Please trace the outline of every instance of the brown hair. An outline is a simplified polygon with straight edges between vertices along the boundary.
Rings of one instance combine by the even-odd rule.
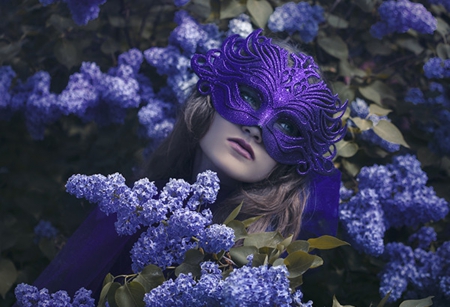
[[[243,218],[262,215],[263,217],[249,227],[251,232],[264,231],[268,229],[278,230],[284,235],[292,234],[296,237],[300,230],[302,213],[304,209],[308,198],[309,178],[300,176],[297,172],[295,165],[289,165],[277,164],[267,178],[257,183],[242,183],[229,197],[217,204],[218,208],[214,215],[214,222],[218,223],[223,222],[230,212],[242,202],[243,206],[239,218]],[[195,91],[187,101],[181,115],[172,132],[155,151],[150,158],[146,167],[146,175],[152,180],[169,180],[169,178],[183,178],[191,181],[196,151],[199,147],[199,141],[207,132],[213,119],[214,109],[210,102],[209,96],[201,96]]]

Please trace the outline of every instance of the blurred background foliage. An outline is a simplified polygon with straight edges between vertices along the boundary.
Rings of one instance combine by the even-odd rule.
[[[443,6],[423,2],[437,20],[437,30],[432,34],[422,34],[414,30],[385,36],[382,40],[373,37],[368,29],[380,19],[377,9],[382,1],[368,0],[311,1],[323,8],[325,20],[319,24],[317,37],[306,44],[298,33],[277,32],[279,38],[289,38],[317,60],[327,80],[342,100],[364,99],[369,108],[369,115],[362,118],[348,111],[343,119],[349,123],[349,132],[345,140],[339,143],[336,164],[342,171],[346,188],[356,188],[355,177],[363,166],[389,163],[395,153],[414,153],[419,160],[438,196],[450,201],[450,159],[448,153],[436,149],[433,130],[423,128],[431,122],[439,127],[445,125],[436,119],[436,114],[450,105],[448,82],[443,82],[447,105],[415,104],[405,100],[410,87],[420,88],[432,98],[437,95],[430,91],[429,81],[424,75],[423,66],[431,57],[450,58],[450,16]],[[74,116],[64,116],[46,128],[44,140],[34,141],[26,130],[23,114],[16,113],[9,120],[0,122],[0,306],[11,306],[14,301],[13,289],[15,284],[22,282],[31,283],[57,252],[90,210],[90,205],[67,195],[64,187],[68,177],[76,173],[88,174],[121,172],[131,183],[138,163],[142,160],[147,140],[139,136],[138,109],[129,109],[124,124],[104,126],[85,122]],[[174,21],[175,13],[183,8],[200,23],[214,23],[223,31],[227,31],[229,20],[243,13],[250,16],[254,28],[263,27],[268,34],[267,22],[274,9],[288,2],[279,0],[192,0],[178,8],[172,0],[110,0],[100,6],[99,17],[82,26],[75,24],[65,3],[55,3],[44,7],[38,0],[0,0],[0,65],[10,65],[17,74],[16,80],[25,80],[38,71],[47,71],[52,78],[50,91],[58,94],[65,88],[71,75],[79,71],[81,62],[96,62],[104,72],[117,65],[118,56],[132,48],[143,51],[153,47],[166,47],[171,32],[177,25]],[[382,260],[360,254],[349,246],[322,253],[325,266],[305,276],[303,290],[307,299],[312,299],[317,306],[330,306],[334,294],[342,304],[366,306],[380,301],[378,274],[383,266]],[[33,229],[41,219],[49,221],[58,229],[58,235],[51,239],[37,239]],[[165,78],[157,74],[155,68],[144,62],[139,71],[151,80],[155,91],[165,85]],[[360,135],[370,130],[395,147],[384,146]],[[439,240],[449,235],[448,220],[436,223]],[[410,229],[403,228],[389,231],[389,236],[399,240],[407,238]],[[450,143],[449,133],[439,140]],[[381,119],[376,125],[370,115]]]

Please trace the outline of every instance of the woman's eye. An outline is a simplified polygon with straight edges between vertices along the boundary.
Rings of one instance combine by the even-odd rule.
[[[282,119],[283,120],[279,120],[275,123],[275,127],[282,132],[288,136],[297,137],[301,136],[301,134],[299,130],[293,123],[288,120]]]
[[[249,104],[252,108],[256,110],[260,108],[261,104],[261,101],[257,93],[246,87],[239,87],[239,93],[242,99]]]

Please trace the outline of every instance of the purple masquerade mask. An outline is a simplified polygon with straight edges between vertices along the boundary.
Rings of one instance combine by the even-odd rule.
[[[279,163],[297,166],[298,174],[305,174],[311,171],[329,175],[334,169],[332,161],[336,153],[335,143],[343,137],[345,130],[340,119],[346,107],[346,103],[342,103],[337,96],[333,94],[321,79],[318,67],[311,57],[301,53],[297,54],[291,53],[277,45],[272,44],[270,39],[259,35],[262,30],[255,30],[245,40],[236,35],[227,38],[220,49],[209,50],[206,55],[196,54],[191,61],[191,67],[199,77],[197,88],[202,95],[211,95],[213,106],[222,117],[231,122],[240,125],[260,127],[265,148],[271,157]]]

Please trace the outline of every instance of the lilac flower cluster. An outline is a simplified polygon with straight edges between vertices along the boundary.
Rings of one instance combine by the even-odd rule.
[[[0,78],[2,82],[0,108],[2,114],[2,119],[8,119],[14,112],[23,111],[28,129],[33,138],[40,139],[44,138],[45,127],[63,115],[73,114],[87,121],[95,121],[102,125],[113,123],[123,123],[127,109],[136,108],[140,105],[141,101],[148,102],[154,95],[149,80],[138,73],[143,57],[142,53],[136,49],[132,49],[118,57],[118,66],[110,69],[108,73],[102,73],[97,64],[85,62],[81,65],[80,72],[71,75],[67,86],[59,95],[50,92],[51,79],[48,73],[41,71],[32,76],[24,83],[19,80],[15,86],[11,88],[11,80],[16,76],[11,67],[0,67]]]
[[[405,97],[405,101],[413,103],[415,105],[422,105],[437,106],[450,107],[450,100],[447,94],[444,86],[440,83],[434,82],[430,82],[428,90],[425,94],[418,88],[410,88],[407,93]]]
[[[221,273],[216,264],[209,262],[204,262],[201,264],[202,274],[199,280],[195,281],[191,275],[180,274],[176,280],[168,280],[158,287],[146,294],[144,300],[147,306],[240,306],[296,306],[311,307],[313,302],[303,303],[301,302],[303,295],[300,290],[291,295],[289,285],[288,272],[285,266],[280,266],[270,267],[266,265],[258,267],[245,266],[241,268],[234,269],[227,278],[223,279]]]
[[[450,155],[450,110],[444,109],[437,112],[436,116],[436,120],[432,127],[433,132],[431,141],[429,144],[430,149],[440,154],[445,155]]]
[[[15,294],[18,306],[23,307],[49,306],[56,307],[95,307],[95,300],[91,297],[92,291],[81,288],[75,294],[72,302],[66,291],[61,290],[49,295],[47,288],[39,290],[36,287],[22,283],[15,288]]]
[[[411,155],[396,156],[391,164],[384,166],[376,165],[362,168],[357,178],[359,191],[348,201],[340,205],[340,220],[349,239],[357,249],[371,255],[380,255],[384,248],[383,244],[384,232],[389,228],[402,226],[415,227],[423,223],[440,220],[446,216],[449,211],[448,203],[444,199],[437,197],[433,188],[426,186],[427,178],[426,174],[421,170],[419,161]]]
[[[142,234],[131,250],[132,268],[135,272],[141,271],[148,264],[154,264],[164,269],[168,266],[181,263],[187,250],[199,247],[204,248],[206,252],[217,253],[223,250],[229,250],[234,244],[234,233],[232,229],[224,225],[212,225],[212,212],[208,209],[197,211],[200,207],[207,206],[215,202],[220,185],[217,175],[211,171],[198,174],[196,182],[192,185],[180,179],[171,179],[159,194],[155,185],[146,178],[136,181],[132,188],[127,187],[123,176],[117,173],[107,177],[100,175],[73,175],[66,184],[67,191],[79,198],[84,198],[93,203],[98,203],[100,210],[106,214],[117,213],[117,220],[115,224],[117,233],[121,235],[129,235],[133,234],[142,227],[149,227]],[[199,243],[191,238],[196,237]]]
[[[357,98],[350,104],[351,116],[369,120],[372,121],[373,125],[376,126],[380,120],[391,121],[387,116],[380,116],[373,114],[369,114],[369,106],[363,99]],[[380,137],[371,129],[360,132],[358,136],[360,139],[370,144],[381,147],[383,149],[389,152],[394,152],[400,150],[400,145],[385,140]],[[352,123],[348,123],[352,126],[355,125]]]
[[[302,1],[297,4],[293,2],[289,2],[276,8],[269,18],[268,23],[268,27],[271,31],[276,32],[287,31],[291,36],[294,32],[298,32],[303,42],[308,43],[312,41],[317,36],[318,30],[318,24],[324,21],[323,10],[322,6],[316,5],[312,6],[307,2]]]
[[[107,0],[63,0],[67,5],[72,15],[73,20],[79,25],[86,25],[89,21],[97,18],[99,14],[100,10],[99,6],[105,3]],[[59,0],[38,0],[45,6],[61,1]]]
[[[433,78],[437,79],[448,78],[450,77],[450,59],[444,60],[441,59],[437,57],[432,57],[434,58],[430,58],[424,65],[423,68],[425,76],[429,79],[433,79]]]
[[[196,21],[185,11],[178,11],[175,16],[175,22],[179,25],[171,33],[169,39],[169,45],[163,48],[157,47],[153,47],[144,51],[145,60],[157,69],[158,74],[163,75],[167,75],[167,86],[159,91],[165,98],[159,97],[163,101],[174,100],[181,104],[184,103],[191,93],[193,87],[198,80],[197,76],[190,70],[190,58],[194,53],[199,52],[203,53],[212,48],[219,48],[223,38],[218,28],[215,24],[211,24],[201,25]]]
[[[432,295],[434,296],[433,303],[439,306],[450,299],[450,295],[448,277],[450,274],[450,241],[447,241],[437,248],[436,252],[430,251],[423,245],[415,249],[401,243],[388,243],[385,248],[384,259],[388,262],[380,274],[380,294],[383,296],[392,290],[389,300],[396,301],[403,295],[408,299],[417,299]],[[428,228],[422,228],[413,237],[418,238],[422,238],[428,242],[431,240],[435,241],[435,233]]]
[[[51,224],[51,222],[44,220],[40,220],[38,224],[36,225],[34,229],[34,233],[38,241],[41,238],[53,238],[57,236],[59,231]]]
[[[403,33],[411,29],[413,29],[421,33],[427,34],[431,34],[437,29],[437,20],[432,15],[422,4],[410,2],[409,0],[389,0],[382,3],[378,9],[381,19],[382,20],[371,26],[370,32],[373,37],[380,39],[384,36],[394,32]]]

